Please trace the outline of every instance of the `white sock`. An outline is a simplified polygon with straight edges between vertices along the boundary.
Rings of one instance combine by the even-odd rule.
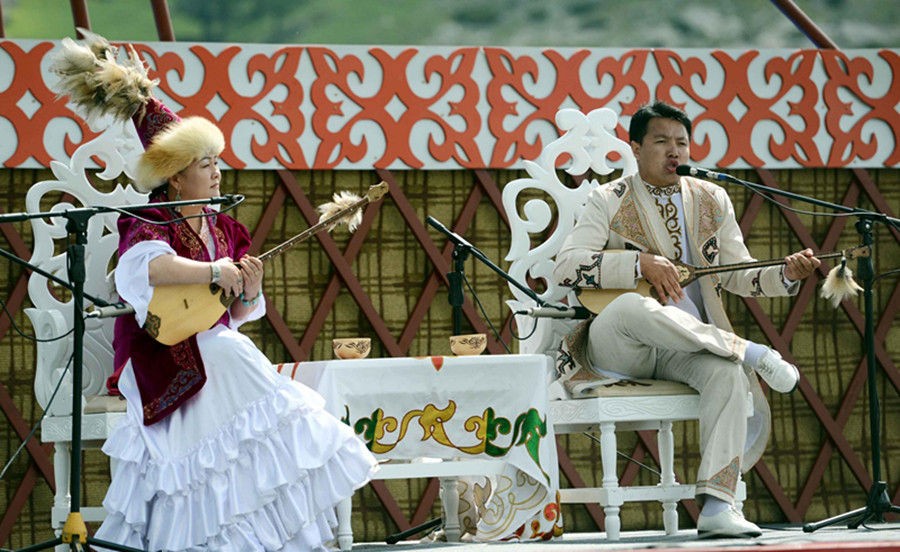
[[[768,347],[753,342],[749,342],[744,357],[744,364],[754,369],[756,368],[761,358],[769,349]]]
[[[727,502],[712,496],[707,495],[704,500],[701,512],[701,516],[713,516],[718,514],[730,507],[730,503]]]

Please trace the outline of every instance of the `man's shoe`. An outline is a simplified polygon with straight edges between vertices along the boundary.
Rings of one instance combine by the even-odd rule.
[[[758,375],[773,389],[781,393],[791,393],[799,386],[800,376],[797,367],[782,359],[781,355],[776,351],[772,349],[768,349],[761,357],[755,369]]]
[[[761,536],[762,532],[758,526],[746,520],[744,516],[732,507],[730,507],[713,516],[699,516],[697,524],[698,537],[702,539],[707,538],[748,538]]]

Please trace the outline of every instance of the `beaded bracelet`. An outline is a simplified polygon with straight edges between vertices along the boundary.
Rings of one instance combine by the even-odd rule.
[[[240,295],[240,300],[244,305],[249,306],[253,306],[258,303],[262,293],[262,290],[260,289],[254,298],[250,300],[246,300],[243,291]]]

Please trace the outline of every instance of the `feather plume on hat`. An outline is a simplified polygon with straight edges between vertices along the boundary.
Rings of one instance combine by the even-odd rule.
[[[134,185],[137,190],[147,193],[165,184],[168,178],[183,170],[196,160],[208,156],[218,156],[225,148],[224,135],[215,124],[202,117],[190,117],[182,119],[152,95],[152,90],[160,81],[148,78],[147,69],[135,50],[129,44],[127,59],[121,63],[116,60],[118,49],[101,36],[79,28],[85,38],[81,45],[68,38],[62,40],[62,49],[55,57],[51,70],[61,77],[55,88],[61,96],[68,96],[70,101],[83,110],[86,118],[90,119],[109,114],[120,120],[132,119],[145,150],[138,163],[136,179]]]
[[[151,89],[158,84],[158,80],[152,80],[148,77],[146,68],[133,48],[129,45],[127,59],[121,64],[116,61],[118,48],[112,45],[103,37],[80,28],[85,38],[81,45],[69,38],[62,39],[62,50],[55,56],[50,70],[61,77],[56,87],[59,97],[68,96],[70,101],[83,110],[87,119],[100,117],[108,113],[120,120],[127,120],[137,113],[152,96]]]

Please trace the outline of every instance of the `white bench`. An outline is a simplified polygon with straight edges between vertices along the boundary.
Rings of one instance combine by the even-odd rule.
[[[604,507],[606,532],[608,540],[618,540],[621,528],[620,509],[625,502],[658,501],[662,503],[665,533],[672,536],[678,532],[677,501],[694,498],[695,486],[675,481],[672,422],[699,419],[699,395],[688,386],[673,382],[650,382],[650,386],[617,387],[601,390],[601,396],[594,398],[573,398],[557,383],[551,384],[549,413],[557,434],[599,431],[601,444],[602,487],[561,490],[561,502],[566,503],[598,503]],[[571,305],[579,304],[571,290],[557,285],[552,276],[554,258],[582,212],[589,193],[600,184],[594,180],[586,180],[574,189],[564,185],[555,170],[564,155],[571,156],[567,173],[581,176],[590,169],[598,175],[612,174],[609,156],[618,154],[624,175],[637,173],[637,165],[629,145],[615,136],[617,117],[611,109],[601,108],[586,114],[573,109],[559,110],[555,122],[564,134],[544,147],[538,160],[524,162],[528,177],[509,182],[503,189],[503,204],[510,222],[512,237],[507,260],[512,261],[509,272],[518,282],[526,282],[529,277],[543,281],[546,288],[539,298],[552,304],[566,301]],[[658,485],[619,487],[616,469],[617,444],[616,431],[657,430],[661,476]],[[545,318],[533,319],[517,315],[518,332],[524,336],[537,323],[534,335],[520,343],[520,353],[543,353],[554,357],[562,337],[574,327],[577,321]],[[513,312],[536,306],[534,301],[515,286],[509,285],[515,299],[507,302]],[[745,497],[745,484],[740,482],[737,490],[738,508]]]

